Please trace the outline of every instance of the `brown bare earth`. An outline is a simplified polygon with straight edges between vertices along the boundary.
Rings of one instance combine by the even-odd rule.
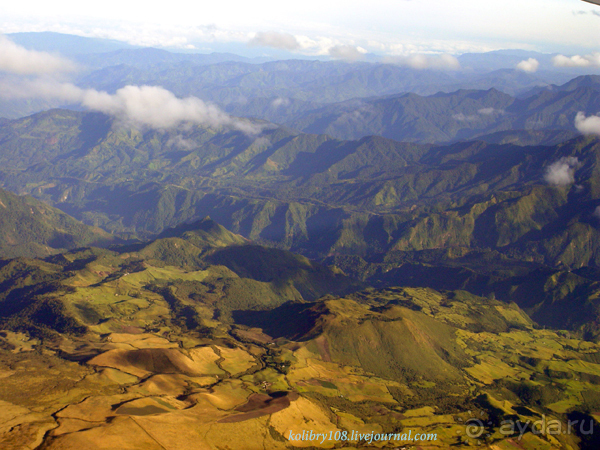
[[[153,405],[146,406],[137,408],[133,407],[122,407],[117,410],[116,414],[124,415],[145,416],[143,415],[159,414],[168,412],[168,409],[163,409]]]
[[[148,349],[126,350],[111,350],[100,355],[89,361],[90,365],[109,367],[115,368],[127,373],[137,376],[145,376],[152,373],[163,374],[172,374],[179,373],[194,376],[203,374],[202,365],[191,359],[176,349],[168,349],[146,348]]]
[[[128,326],[123,326],[121,330],[122,333],[138,334],[142,334],[143,333],[143,329],[139,328],[140,327]]]
[[[164,450],[164,448],[158,443],[141,427],[137,423],[133,418],[124,416],[125,417],[118,417],[111,421],[110,426],[92,428],[75,433],[62,435],[54,439],[47,448],[55,450],[97,449],[108,450]]]
[[[289,407],[292,401],[296,400],[300,396],[295,392],[287,392],[268,395],[260,394],[252,394],[249,398],[247,403],[234,409],[237,411],[245,413],[223,418],[218,421],[220,423],[234,423],[248,420],[280,411]]]
[[[248,340],[264,344],[272,342],[273,338],[270,336],[262,332],[260,329],[252,328],[253,329],[246,330],[240,329],[236,329],[232,332],[235,336],[245,340]]]
[[[328,362],[332,362],[332,360],[329,349],[329,345],[325,337],[326,336],[319,336],[315,341],[318,347],[320,355],[321,355],[324,361]]]

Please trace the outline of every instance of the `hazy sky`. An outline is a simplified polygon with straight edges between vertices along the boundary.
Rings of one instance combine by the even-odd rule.
[[[304,54],[325,54],[335,45],[344,51],[351,46],[358,51],[392,55],[401,55],[416,52],[437,52],[458,53],[506,48],[519,48],[549,52],[585,54],[600,51],[600,8],[578,0],[453,0],[397,0],[345,1],[308,0],[289,2],[278,0],[196,2],[172,0],[158,4],[144,1],[106,0],[99,2],[25,0],[18,2],[3,1],[0,7],[0,32],[7,33],[22,31],[53,31],[124,40],[134,44],[208,50],[218,42],[245,43],[254,42],[255,46],[281,48]]]

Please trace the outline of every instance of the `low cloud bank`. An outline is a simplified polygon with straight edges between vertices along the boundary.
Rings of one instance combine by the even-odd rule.
[[[582,166],[577,157],[563,157],[547,167],[544,175],[544,179],[548,184],[556,186],[563,186],[573,184],[575,180],[574,177],[575,171]]]
[[[217,106],[204,102],[196,97],[178,98],[171,92],[161,87],[153,86],[127,86],[118,90],[113,94],[91,90],[82,91],[81,104],[90,109],[99,111],[123,121],[158,129],[167,129],[174,128],[184,122],[188,122],[215,127],[224,126],[238,129],[247,132],[256,132],[251,124],[233,118],[219,109]]]
[[[36,75],[49,74],[72,71],[76,68],[75,64],[68,60],[45,52],[40,52],[26,49],[16,44],[5,37],[0,35],[0,71],[20,75]]]
[[[290,104],[290,100],[288,98],[278,97],[271,102],[271,106],[276,109],[277,108],[287,106]]]
[[[260,134],[260,127],[247,121],[232,117],[221,110],[215,105],[205,102],[195,97],[178,98],[171,92],[161,87],[155,86],[127,86],[118,90],[113,94],[91,90],[84,90],[81,103],[89,109],[99,111],[116,118],[122,122],[145,126],[156,129],[169,129],[174,128],[185,122],[193,123],[204,126],[219,127],[226,127],[239,130],[249,134]]]
[[[66,103],[77,103],[91,110],[104,113],[125,124],[161,129],[174,128],[185,122],[214,127],[226,127],[239,130],[249,134],[259,134],[262,128],[244,119],[231,117],[216,106],[194,97],[178,98],[171,92],[159,86],[126,86],[111,94],[93,89],[82,89],[73,84],[52,78],[56,73],[75,69],[75,65],[69,61],[43,52],[30,51],[0,36],[0,71],[8,73],[0,79],[0,98],[37,98],[62,101]]]
[[[452,114],[452,118],[460,122],[472,122],[477,121],[480,119],[478,115],[466,115],[462,113]]]
[[[288,33],[276,32],[271,31],[269,32],[259,32],[249,41],[249,45],[254,46],[261,46],[287,50],[295,50],[299,48],[300,44],[295,36]]]
[[[482,115],[487,115],[487,116],[496,114],[501,115],[502,115],[506,112],[502,109],[498,109],[491,107],[486,107],[488,108],[483,108],[478,110],[478,113]]]
[[[384,62],[395,65],[409,67],[415,69],[426,69],[449,70],[459,70],[461,67],[457,58],[448,54],[435,55],[415,54],[404,56],[391,56],[384,59]]]
[[[591,54],[582,56],[580,55],[576,55],[569,57],[562,55],[557,55],[552,58],[553,66],[560,67],[573,67],[577,68],[588,67],[600,67],[600,52],[596,52]]]
[[[460,122],[482,122],[482,116],[502,116],[505,112],[504,110],[491,107],[481,108],[482,109],[477,110],[477,114],[471,114],[457,113],[452,115],[452,118]]]
[[[0,97],[10,99],[33,99],[60,100],[69,103],[80,103],[83,90],[71,83],[62,82],[49,78],[38,78],[32,79],[9,76],[0,79]]]
[[[358,60],[363,58],[366,51],[360,47],[355,46],[351,45],[337,45],[328,49],[328,54],[334,58],[338,59],[342,59],[352,61]]]
[[[37,79],[35,80],[4,80],[0,85],[0,96],[7,98],[41,98],[51,100],[59,100],[69,103],[78,103],[90,110],[102,112],[124,124],[149,127],[155,129],[172,129],[185,122],[214,127],[226,127],[239,130],[249,134],[257,134],[261,131],[260,127],[247,121],[229,116],[215,105],[203,101],[195,97],[178,98],[171,92],[159,86],[126,86],[111,94],[93,89],[82,89],[70,83],[59,82],[54,80]]]

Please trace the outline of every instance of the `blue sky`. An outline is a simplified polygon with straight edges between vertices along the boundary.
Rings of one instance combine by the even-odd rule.
[[[373,0],[369,2],[352,0],[339,1],[307,0],[300,2],[283,2],[274,0],[203,2],[172,0],[158,4],[139,1],[105,0],[100,3],[90,2],[24,0],[20,2],[2,2],[0,9],[0,32],[8,33],[22,31],[54,31],[123,40],[134,44],[195,50],[203,52],[222,49],[225,44],[240,45],[254,42],[253,52],[268,55],[276,46],[303,55],[326,55],[333,47],[354,49],[360,53],[369,52],[385,55],[402,55],[427,52],[455,54],[513,48],[571,54],[588,54],[600,50],[600,8],[578,0],[505,0],[499,1],[449,0]]]

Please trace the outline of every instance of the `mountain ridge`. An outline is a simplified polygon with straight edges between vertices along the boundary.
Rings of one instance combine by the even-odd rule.
[[[96,227],[91,227],[76,220],[59,210],[31,197],[20,197],[0,188],[0,233],[3,237],[0,246],[0,258],[10,258],[19,256],[30,257],[38,257],[58,253],[65,250],[89,245],[106,246],[119,243],[119,239]]]

